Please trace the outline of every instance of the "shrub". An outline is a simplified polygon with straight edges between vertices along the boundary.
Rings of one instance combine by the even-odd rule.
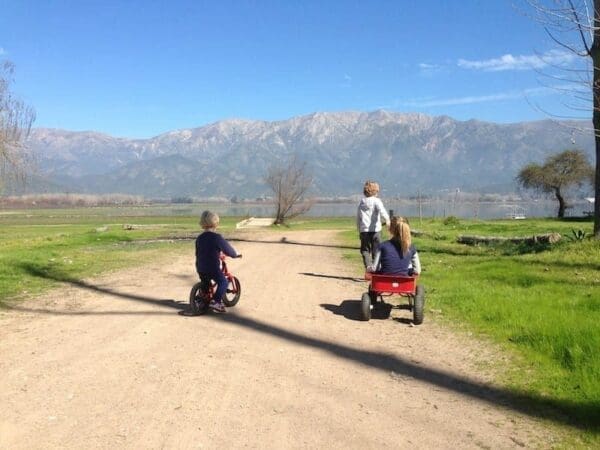
[[[567,236],[571,241],[578,242],[584,241],[586,237],[586,233],[584,230],[580,229],[576,230],[572,228],[572,236]]]
[[[456,226],[460,224],[460,223],[459,219],[455,216],[449,216],[444,219],[443,224],[447,226]]]

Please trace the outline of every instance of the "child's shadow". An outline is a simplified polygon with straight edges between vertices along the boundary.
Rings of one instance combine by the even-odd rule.
[[[362,321],[361,308],[361,300],[344,300],[340,305],[328,304],[320,304],[320,306],[336,315],[344,316],[346,319],[358,321]],[[385,303],[377,303],[371,311],[371,319],[379,320],[388,319],[390,316],[392,305]]]

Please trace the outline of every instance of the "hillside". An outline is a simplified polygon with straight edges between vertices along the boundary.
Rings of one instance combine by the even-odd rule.
[[[368,113],[357,112],[319,113],[279,121],[225,120],[197,128],[172,131],[149,139],[132,139],[118,138],[95,132],[77,132],[39,128],[33,130],[27,143],[36,155],[39,171],[34,190],[82,192],[87,193],[123,193],[166,198],[177,196],[235,196],[249,198],[269,193],[262,180],[268,165],[295,155],[307,162],[316,179],[313,194],[321,196],[347,195],[359,192],[365,179],[372,178],[380,181],[386,195],[411,195],[420,190],[425,193],[457,188],[478,192],[507,192],[515,189],[514,178],[520,167],[531,161],[541,162],[546,156],[574,146],[593,156],[593,134],[580,131],[587,123],[545,121],[499,124],[474,120],[458,121],[445,116],[433,117],[420,114],[394,113],[380,110]]]

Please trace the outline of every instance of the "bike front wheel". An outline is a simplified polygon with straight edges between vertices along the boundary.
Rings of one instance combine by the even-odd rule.
[[[223,298],[223,302],[227,307],[231,307],[235,306],[238,302],[240,298],[241,294],[241,285],[237,277],[231,277],[228,281],[227,289],[225,294]]]

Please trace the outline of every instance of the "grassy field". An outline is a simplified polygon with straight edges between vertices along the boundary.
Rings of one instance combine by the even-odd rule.
[[[411,226],[423,234],[413,240],[420,252],[424,269],[422,280],[427,289],[426,320],[437,320],[480,336],[501,345],[511,357],[510,365],[502,368],[504,384],[532,409],[545,410],[543,415],[555,423],[565,423],[571,426],[583,446],[600,446],[600,242],[576,238],[573,229],[591,235],[592,221],[542,219],[520,221],[430,220],[413,219]],[[39,276],[41,272],[60,273],[69,278],[81,278],[160,257],[175,246],[192,246],[191,241],[179,243],[168,240],[174,237],[191,237],[198,233],[197,217],[167,216],[158,217],[121,215],[119,209],[89,209],[68,210],[4,211],[0,215],[0,303],[39,292],[49,287],[48,277]],[[456,243],[456,236],[463,234],[493,236],[528,236],[556,231],[564,236],[560,243],[551,246],[541,245],[497,244],[493,246],[468,246]],[[352,246],[359,244],[351,217],[332,219],[304,219],[295,221],[281,231],[287,233],[299,229],[339,229],[345,244]],[[344,250],[344,256],[360,271],[361,265],[358,250]],[[223,218],[221,231],[228,235],[238,218]]]
[[[50,280],[58,275],[65,278],[81,278],[124,267],[143,263],[152,258],[160,258],[166,248],[173,248],[172,238],[193,237],[199,232],[198,219],[194,217],[183,217],[163,216],[159,217],[119,215],[119,210],[114,208],[87,208],[75,210],[40,210],[4,212],[0,214],[0,306],[9,300],[37,293],[54,285]],[[236,219],[223,217],[221,229],[226,232],[234,227]],[[193,249],[193,244],[188,241],[179,245],[186,245]],[[42,273],[54,275],[51,277],[40,277]]]

